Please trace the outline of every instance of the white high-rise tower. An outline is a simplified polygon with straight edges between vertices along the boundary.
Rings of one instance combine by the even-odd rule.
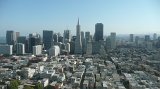
[[[78,18],[78,23],[76,27],[76,31],[77,29],[76,34],[75,46],[75,50],[74,53],[77,54],[82,54],[82,48],[81,35],[80,27],[79,23],[79,19]]]

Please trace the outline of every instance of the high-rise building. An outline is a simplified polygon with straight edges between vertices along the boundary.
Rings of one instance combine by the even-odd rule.
[[[71,35],[70,30],[64,30],[63,38],[63,42],[66,43],[70,42],[71,40]]]
[[[60,53],[60,49],[58,45],[54,45],[56,46],[52,46],[49,50],[49,56],[58,56]]]
[[[47,50],[53,45],[53,31],[47,30],[43,30],[43,37],[44,49]]]
[[[130,34],[130,42],[134,42],[134,34]]]
[[[103,24],[101,23],[96,23],[95,26],[95,33],[94,37],[95,41],[98,41],[103,40]]]
[[[109,35],[106,39],[106,51],[110,50],[111,48],[111,37]]]
[[[13,47],[13,45],[0,45],[0,54],[5,54],[12,55]]]
[[[157,40],[157,34],[155,32],[153,35],[153,40]]]
[[[139,42],[139,38],[140,40],[139,36],[136,36],[135,39],[136,46],[138,46]]]
[[[145,35],[145,41],[150,41],[151,39],[150,40],[150,35]]]
[[[6,43],[9,45],[14,45],[16,41],[16,35],[14,31],[7,31],[6,34]]]
[[[20,35],[20,32],[16,32],[15,35],[16,33],[16,41]]]
[[[53,35],[54,43],[57,43],[58,41],[58,34],[55,34]]]
[[[33,46],[37,45],[41,45],[42,44],[40,35],[38,34],[29,34],[28,45],[28,51],[29,53],[33,53]]]
[[[36,55],[40,55],[42,52],[42,45],[36,45],[34,46],[33,47],[33,54]]]
[[[101,48],[101,44],[102,46],[104,41],[93,41],[92,44],[92,54],[99,54]]]
[[[76,36],[72,36],[70,44],[70,53],[73,54],[74,54],[75,48],[75,44]]]
[[[85,41],[88,42],[90,38],[90,32],[85,32]]]
[[[63,44],[63,36],[59,35],[58,36],[58,42],[62,42]]]
[[[84,33],[85,32],[81,31],[81,36],[82,48],[82,53],[85,53],[85,40]]]
[[[115,32],[111,32],[110,39],[111,45],[111,49],[115,49],[116,47],[116,33]]]
[[[85,42],[84,53],[86,53],[87,49],[87,45],[90,39],[91,42],[90,43],[93,44],[91,43],[93,41],[89,38],[91,38],[90,33],[91,32],[85,32]]]
[[[68,52],[69,54],[70,52],[70,43],[67,43],[66,45],[66,49]]]
[[[19,36],[17,39],[17,43],[21,43],[25,44],[26,42],[26,36]]]
[[[21,54],[19,55],[25,54],[25,45],[22,43],[17,43],[16,46],[16,54]]]
[[[92,43],[91,38],[93,37],[90,36],[86,44],[86,54],[91,55],[92,53]]]
[[[76,31],[77,29],[76,34],[76,38],[75,45],[75,49],[74,53],[77,54],[82,54],[82,47],[81,36],[81,32],[79,23],[79,19],[78,18],[78,23],[76,27]]]

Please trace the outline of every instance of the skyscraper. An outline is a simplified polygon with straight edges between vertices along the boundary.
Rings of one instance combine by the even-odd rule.
[[[6,34],[6,43],[9,45],[14,45],[16,41],[16,35],[14,31],[7,31]]]
[[[82,48],[82,53],[85,53],[85,40],[84,33],[85,32],[81,31],[81,36]]]
[[[94,36],[96,42],[97,41],[103,40],[103,24],[101,23],[96,23],[95,26],[95,36],[94,34],[95,38]]]
[[[63,42],[66,43],[70,42],[71,38],[71,35],[70,30],[64,30],[63,38]]]
[[[153,40],[157,40],[157,34],[155,32],[153,35]]]
[[[134,42],[134,35],[132,34],[130,34],[130,42]]]
[[[116,47],[116,33],[115,32],[111,32],[110,39],[111,45],[111,49],[115,49]]]
[[[81,36],[81,32],[79,23],[79,19],[78,18],[78,23],[76,27],[76,31],[77,29],[76,34],[76,38],[75,45],[75,49],[74,53],[77,54],[82,54],[82,47]]]
[[[145,35],[145,41],[150,41],[150,35]]]
[[[86,46],[86,54],[91,55],[92,53],[92,43],[91,38],[93,37],[89,36]]]
[[[40,34],[29,34],[28,45],[28,51],[29,53],[33,53],[33,46],[37,45],[41,45],[42,44]]]
[[[16,46],[16,54],[24,54],[25,52],[25,45],[22,43],[17,43]]]
[[[54,43],[57,43],[58,41],[58,34],[55,34],[53,35]]]
[[[26,38],[27,40],[26,36],[19,36],[17,39],[17,43],[21,43],[25,44],[26,42]]]
[[[47,30],[43,30],[43,37],[44,49],[48,50],[53,44],[53,31]]]
[[[106,39],[106,51],[110,50],[111,48],[111,37],[109,35]]]
[[[85,32],[85,44],[84,53],[86,53],[87,49],[87,45],[90,39],[90,44],[92,41],[91,37],[90,32]]]

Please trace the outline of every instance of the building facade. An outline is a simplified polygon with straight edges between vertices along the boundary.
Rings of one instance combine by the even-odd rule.
[[[95,26],[95,36],[94,34],[95,41],[98,41],[103,40],[103,24],[101,23],[96,23]]]
[[[43,37],[44,49],[47,50],[53,45],[53,31],[47,30],[43,30]]]
[[[76,34],[75,46],[75,50],[74,53],[77,54],[82,54],[82,47],[81,36],[81,32],[79,23],[79,19],[78,18],[78,23],[76,27],[76,31],[77,29]]]

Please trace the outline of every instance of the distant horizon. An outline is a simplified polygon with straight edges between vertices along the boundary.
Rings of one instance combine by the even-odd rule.
[[[142,33],[136,34],[132,33],[120,34],[119,34],[115,32],[116,34],[116,36],[124,36],[122,35],[127,36],[131,35],[129,34],[134,34],[134,36],[139,36],[150,35],[151,36],[155,33]],[[26,35],[22,34],[24,35],[22,35],[20,31],[20,36],[29,36],[29,34],[33,34],[31,33],[30,33]],[[37,34],[41,34],[39,35],[43,36],[43,29],[41,33],[38,33],[37,31]],[[5,35],[0,35],[0,37],[6,37],[6,32]],[[109,36],[111,32],[110,33],[106,35],[105,34],[102,36]],[[76,35],[71,33],[71,36],[76,36]],[[160,33],[156,33],[158,37],[159,35],[160,37]],[[61,32],[60,34],[63,36],[63,34]],[[17,31],[12,30],[12,31],[17,32]],[[94,34],[90,34],[93,36],[94,36]],[[57,31],[56,33],[58,33]],[[35,32],[35,33],[36,33],[36,32]]]

